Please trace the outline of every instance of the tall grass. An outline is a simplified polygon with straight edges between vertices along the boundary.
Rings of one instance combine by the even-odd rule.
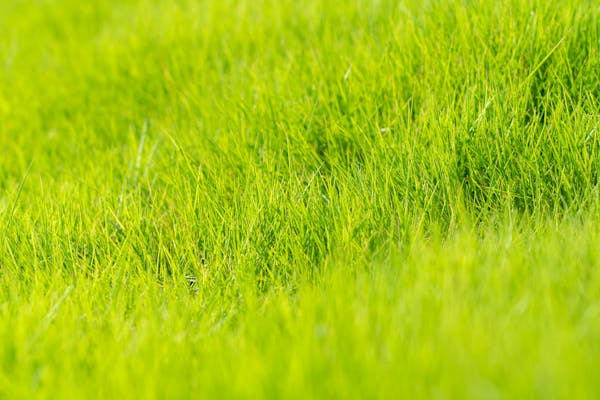
[[[73,0],[4,0],[0,10],[0,398],[155,398],[226,397],[323,398],[421,397],[462,398],[594,398],[599,396],[600,279],[598,174],[600,170],[600,9],[594,1],[375,0],[329,1],[138,0],[81,2]]]

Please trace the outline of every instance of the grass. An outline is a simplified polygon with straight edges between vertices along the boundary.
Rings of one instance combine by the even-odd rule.
[[[0,9],[0,398],[600,398],[600,197],[600,9],[595,1],[353,0],[343,3],[325,0],[177,0],[3,0]]]

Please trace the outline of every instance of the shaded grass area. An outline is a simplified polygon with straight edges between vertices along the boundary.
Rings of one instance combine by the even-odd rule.
[[[0,341],[0,394],[6,397],[346,397],[597,397],[600,389],[594,379],[599,357],[598,201],[600,78],[600,9],[591,1],[514,1],[498,4],[486,1],[352,1],[342,5],[328,1],[97,1],[90,4],[66,0],[10,0],[0,4]]]

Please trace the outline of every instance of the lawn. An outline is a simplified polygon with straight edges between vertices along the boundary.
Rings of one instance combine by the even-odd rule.
[[[348,0],[0,0],[0,399],[374,398],[499,399],[600,399],[600,6],[594,0]]]

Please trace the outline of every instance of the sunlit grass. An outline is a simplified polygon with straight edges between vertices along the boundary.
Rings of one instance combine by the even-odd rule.
[[[0,398],[593,398],[600,396],[600,252],[598,175],[600,170],[600,9],[594,1],[366,1],[253,1],[131,0],[125,1],[7,0],[0,2]]]

